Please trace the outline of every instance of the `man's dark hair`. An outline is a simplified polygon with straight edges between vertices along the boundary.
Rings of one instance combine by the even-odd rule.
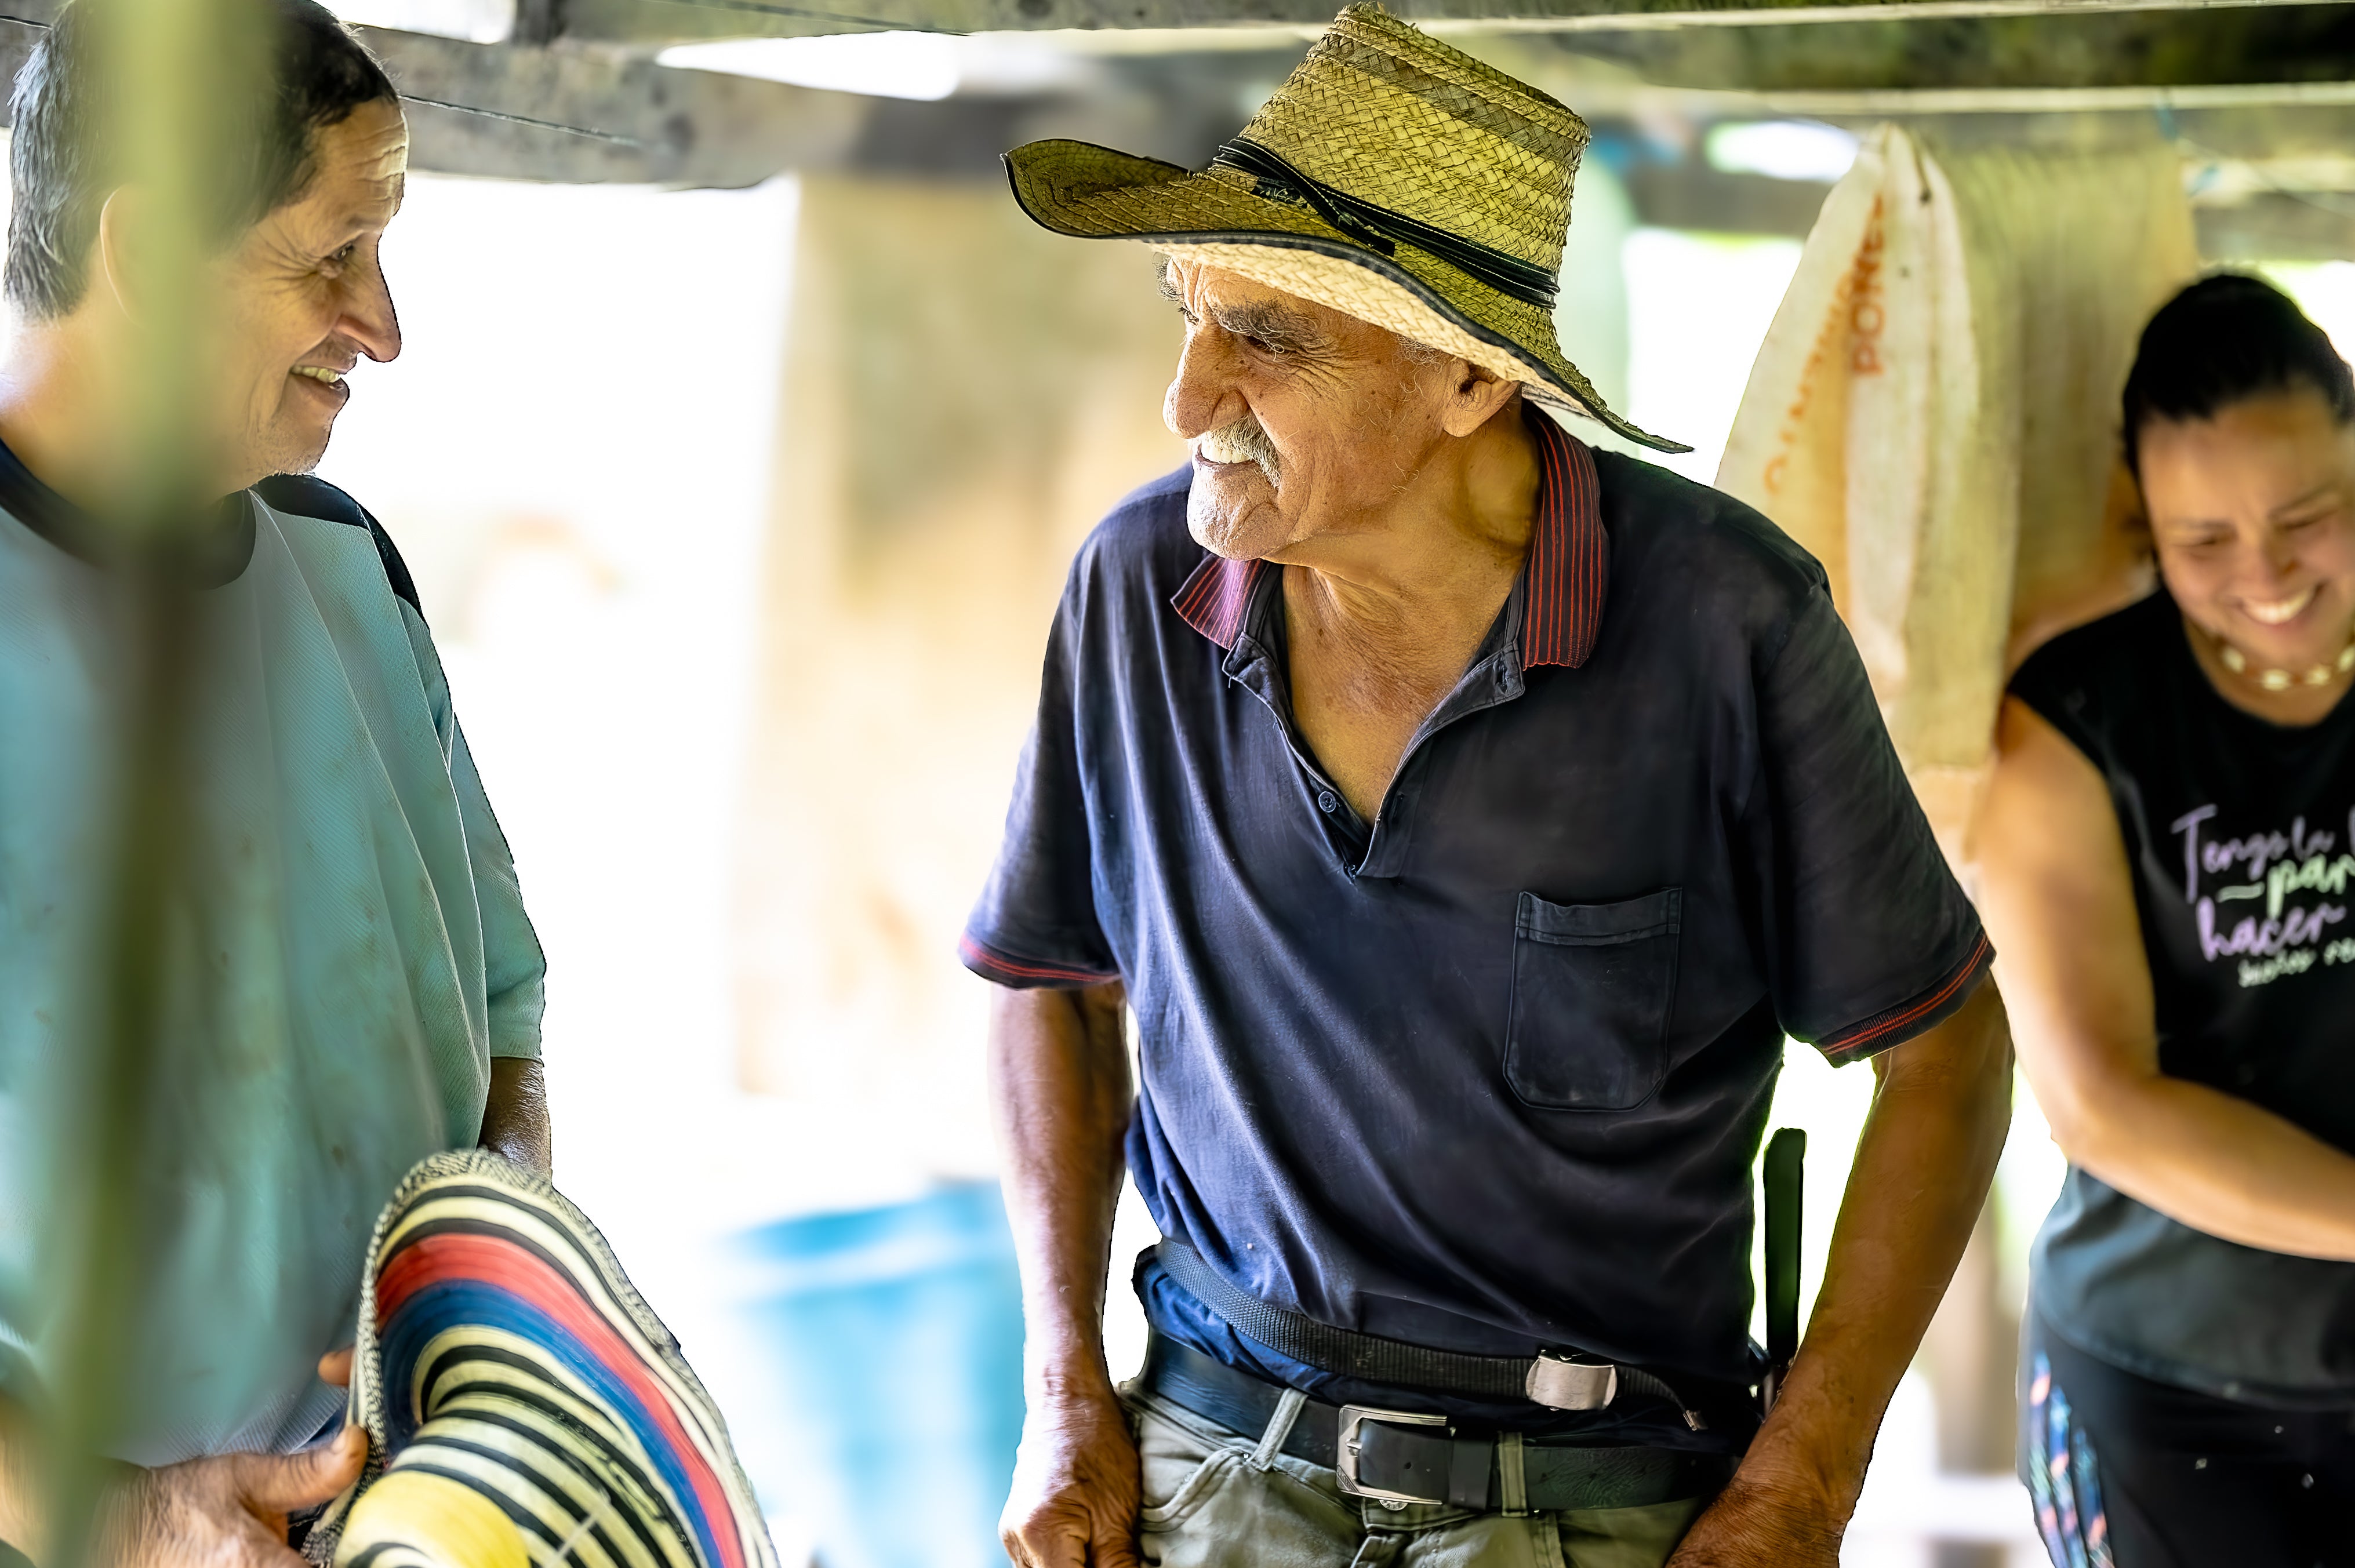
[[[2139,436],[2147,422],[2208,420],[2228,406],[2252,397],[2307,389],[2319,393],[2341,425],[2355,420],[2355,376],[2325,333],[2282,292],[2254,276],[2224,272],[2203,278],[2182,290],[2153,316],[2144,331],[2123,398],[2125,451],[2129,467],[2139,478]]]
[[[87,291],[90,256],[103,204],[123,177],[116,139],[121,97],[100,57],[105,18],[93,13],[110,0],[77,0],[64,8],[16,78],[12,100],[13,134],[10,154],[13,204],[0,290],[32,319],[52,319],[74,310]],[[300,197],[315,172],[315,135],[368,102],[398,101],[386,72],[348,28],[314,0],[254,0],[266,44],[266,71],[251,71],[223,110],[225,166],[203,203],[212,239],[229,241],[271,211]]]

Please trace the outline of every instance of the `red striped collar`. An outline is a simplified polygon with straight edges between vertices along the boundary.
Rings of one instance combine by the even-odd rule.
[[[1608,539],[1600,517],[1599,481],[1592,452],[1545,414],[1531,409],[1527,421],[1536,439],[1541,472],[1536,518],[1524,571],[1525,608],[1520,641],[1523,667],[1548,665],[1578,667],[1589,657],[1598,635],[1607,587]],[[1170,602],[1188,624],[1222,648],[1231,648],[1240,635],[1254,586],[1265,563],[1208,555]]]

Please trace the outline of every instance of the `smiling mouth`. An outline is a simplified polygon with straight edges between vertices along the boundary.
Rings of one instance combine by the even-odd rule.
[[[343,373],[325,367],[299,366],[293,368],[293,374],[311,379],[330,386],[342,386],[346,380]]]
[[[2243,600],[2240,608],[2254,620],[2268,626],[2283,625],[2294,619],[2312,603],[2318,590],[2316,586],[2310,586],[2297,594],[2286,599],[2266,602]]]

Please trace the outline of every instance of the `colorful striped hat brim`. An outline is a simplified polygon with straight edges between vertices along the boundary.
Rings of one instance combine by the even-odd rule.
[[[774,1552],[717,1408],[592,1224],[546,1180],[483,1150],[430,1157],[406,1178],[377,1225],[360,1314],[350,1412],[370,1435],[370,1455],[360,1482],[326,1513],[305,1547],[314,1563],[353,1568],[777,1568]]]

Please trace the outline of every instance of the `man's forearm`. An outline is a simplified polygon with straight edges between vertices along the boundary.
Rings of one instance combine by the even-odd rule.
[[[1122,1146],[1134,1092],[1122,1029],[1124,995],[1117,984],[1075,991],[1001,989],[995,997],[991,1027],[991,1078],[1008,1213],[1021,1269],[1027,1325],[1026,1368],[1034,1396],[1109,1396],[1111,1389],[1101,1339],[1111,1232],[1123,1168]]]
[[[538,1059],[495,1057],[479,1145],[517,1164],[547,1175],[552,1173],[552,1132],[546,1095],[544,1068]]]
[[[1986,1196],[2009,1125],[2011,1060],[2008,1025],[1994,984],[1984,981],[1972,999],[1946,1022],[1877,1061],[1881,1078],[1837,1220],[1824,1282],[1804,1341],[1778,1402],[1743,1465],[1743,1480],[1789,1492],[1837,1531],[1852,1511],[1881,1415],[1941,1300]]]

